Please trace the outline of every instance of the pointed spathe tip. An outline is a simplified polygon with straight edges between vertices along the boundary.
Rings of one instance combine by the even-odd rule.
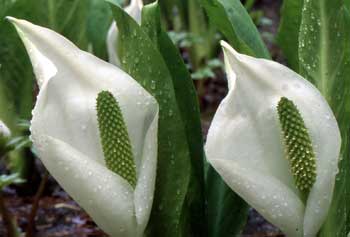
[[[229,43],[223,40],[222,41],[221,39],[220,44],[223,49],[224,53],[229,53],[235,55],[237,57],[239,54]]]
[[[6,20],[13,24],[16,28],[18,31],[18,28],[16,27],[26,24],[24,23],[29,23],[25,20],[20,19],[10,16],[6,16],[5,19]]]
[[[220,44],[224,49],[228,49],[231,48],[231,47],[228,42],[224,41],[225,40],[220,40]]]
[[[6,16],[5,19],[6,20],[10,22],[15,25],[19,25],[17,24],[27,22],[26,20],[20,19],[10,16]]]
[[[15,28],[21,37],[21,34],[22,32],[20,28],[20,23],[24,21],[25,20],[18,19],[14,17],[10,16],[6,16],[5,19],[6,20],[12,24]]]
[[[18,21],[18,19],[11,16],[6,16],[4,19],[12,23],[16,23],[14,22]]]

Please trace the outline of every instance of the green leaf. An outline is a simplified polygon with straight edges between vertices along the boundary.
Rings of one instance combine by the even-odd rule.
[[[344,10],[343,1],[339,0],[332,1],[331,4],[325,0],[316,1],[310,0],[305,2],[303,11],[302,12],[302,20],[299,38],[299,49],[300,71],[303,75],[315,85],[316,85],[330,103],[332,99],[331,96],[332,90],[339,80],[343,80],[344,79],[337,74],[342,64],[345,53],[345,46],[346,40],[344,20]]]
[[[161,54],[156,47],[147,34],[133,19],[118,6],[111,4],[112,11],[118,27],[120,35],[119,47],[121,55],[122,68],[127,72],[158,100],[160,111],[158,137],[158,164],[155,195],[148,232],[150,236],[180,236],[185,233],[183,218],[182,211],[186,202],[186,196],[190,182],[191,170],[191,160],[185,131],[179,108],[177,102],[171,75]]]
[[[299,31],[301,23],[301,14],[304,0],[284,0],[281,12],[281,20],[277,37],[277,41],[285,56],[287,60],[289,67],[298,72],[299,70],[299,59],[298,55],[299,37]]]
[[[171,76],[174,87],[176,99],[179,109],[180,115],[184,124],[191,157],[192,168],[191,171],[191,180],[186,199],[186,204],[189,208],[183,210],[183,221],[190,223],[191,233],[203,236],[205,232],[205,220],[204,182],[203,163],[204,155],[199,106],[195,88],[193,82],[184,62],[180,54],[168,35],[165,31],[161,29],[160,20],[160,14],[158,4],[154,3],[144,7],[142,13],[142,27],[148,34],[154,44],[158,49],[163,57]]]
[[[162,16],[165,20],[165,23],[167,23],[167,29],[173,29],[176,31],[184,30],[187,29],[188,24],[187,5],[187,0],[160,0],[159,4],[161,8]]]
[[[13,1],[11,0],[0,0],[0,7],[1,5],[0,12],[0,19],[3,19],[5,16],[5,14],[8,9],[13,3]]]
[[[12,25],[1,18],[0,25],[0,64],[2,65],[0,70],[1,84],[9,98],[10,103],[14,100],[16,112],[21,118],[30,118],[33,104],[33,92],[34,78],[31,65],[24,48]],[[86,48],[85,26],[86,18],[86,5],[83,0],[75,0],[71,1],[67,0],[17,0],[8,8],[5,14],[19,18],[28,20],[36,24],[48,27],[62,34],[81,47]],[[17,96],[19,94],[22,96]]]
[[[0,189],[2,189],[7,186],[13,184],[19,184],[25,182],[24,180],[20,178],[18,173],[13,173],[15,174],[7,175],[1,175],[0,178]]]
[[[31,147],[32,143],[28,136],[17,136],[19,137],[14,137],[10,139],[6,145],[7,145],[7,148],[9,151],[23,149],[21,148],[27,147]]]
[[[340,0],[329,1],[325,0],[311,0],[305,1],[302,13],[302,20],[299,38],[299,51],[300,69],[301,73],[317,87],[326,98],[334,112],[341,132],[342,140],[342,144],[339,167],[339,172],[336,178],[335,191],[328,216],[320,232],[319,236],[346,236],[350,229],[350,152],[349,148],[350,144],[350,44],[350,16],[344,5],[344,1]]]
[[[90,4],[88,12],[87,29],[87,35],[89,43],[91,43],[91,50],[95,56],[97,56],[107,61],[108,57],[106,43],[106,39],[108,31],[113,19],[111,11],[108,5],[105,1],[97,0],[90,0]]]
[[[269,53],[260,36],[258,31],[249,15],[246,10],[242,4],[239,0],[201,0],[201,2],[206,11],[209,18],[212,22],[221,32],[227,39],[232,46],[237,50],[242,53],[250,55],[261,58],[270,58]]]

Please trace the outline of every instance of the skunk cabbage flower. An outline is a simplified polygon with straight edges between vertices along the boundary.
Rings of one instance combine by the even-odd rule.
[[[8,140],[11,135],[11,133],[8,127],[0,120],[0,157],[1,155],[1,154],[5,149],[6,144]]]
[[[118,34],[118,29],[115,21],[113,21],[109,29],[107,37],[107,48],[109,56],[109,62],[115,65],[119,66],[120,62],[119,58],[117,54]],[[125,12],[127,12],[130,16],[134,18],[136,22],[141,23],[141,13],[143,5],[143,4],[142,0],[131,0],[129,5],[125,8]]]
[[[331,202],[336,175],[338,171],[338,160],[341,142],[340,133],[334,116],[329,106],[318,90],[309,82],[283,65],[264,59],[258,59],[237,53],[232,47],[223,41],[229,90],[228,94],[219,106],[208,133],[206,148],[206,153],[208,160],[230,187],[268,220],[277,226],[289,236],[316,236],[325,219]]]
[[[11,132],[4,122],[0,120],[0,137],[3,138],[7,138],[11,136]]]
[[[132,78],[118,68],[97,58],[90,54],[82,51],[62,36],[48,29],[34,25],[26,21],[8,17],[8,19],[14,24],[25,45],[31,60],[40,90],[34,110],[31,125],[31,138],[40,158],[49,171],[69,194],[88,212],[99,226],[111,236],[142,236],[148,221],[153,200],[156,171],[157,143],[158,105],[154,98],[147,92]]]

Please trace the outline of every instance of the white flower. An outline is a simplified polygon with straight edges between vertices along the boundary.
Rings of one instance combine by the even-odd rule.
[[[11,135],[11,131],[9,129],[5,124],[4,122],[0,120],[0,156],[2,155],[1,153],[4,152],[5,148],[5,146],[7,142]]]
[[[11,136],[11,132],[7,126],[6,126],[4,122],[0,120],[0,137],[2,137],[7,138]]]
[[[120,61],[117,53],[118,35],[118,29],[115,21],[113,21],[109,29],[107,37],[107,47],[109,58],[109,62],[115,65],[120,66]],[[134,18],[136,22],[141,23],[141,13],[143,5],[143,4],[142,0],[131,0],[129,5],[125,8],[125,12],[127,12],[130,16]]]
[[[306,236],[311,237],[316,235],[325,219],[332,199],[335,177],[338,171],[338,160],[341,141],[339,129],[334,116],[329,106],[318,90],[310,83],[299,75],[284,66],[269,60],[259,59],[240,54],[223,41],[229,90],[228,94],[217,110],[208,134],[206,146],[206,153],[208,160],[230,187],[268,220],[280,228],[289,236]],[[287,137],[283,134],[279,114],[277,107],[283,96],[296,105],[307,129],[301,131],[307,131],[311,140],[316,172],[315,181],[311,186],[309,196],[302,196],[303,192],[297,189],[293,175],[300,171],[300,167],[294,164],[299,171],[291,172],[290,159],[286,159],[285,149],[291,152],[296,152],[285,147],[292,142],[293,137]],[[295,158],[300,160],[304,154]],[[309,169],[313,165],[307,163]],[[297,142],[303,144],[303,140]]]
[[[26,21],[8,17],[8,19],[14,24],[25,45],[33,65],[40,90],[34,110],[31,125],[32,140],[44,165],[63,187],[92,217],[99,226],[111,236],[142,236],[148,222],[153,200],[156,171],[157,145],[158,105],[154,98],[147,92],[132,78],[118,68],[97,58],[90,54],[80,50],[72,43],[60,35],[48,29],[34,25]],[[121,176],[107,168],[101,144],[96,111],[96,98],[101,91],[109,91],[119,104],[129,136],[135,165],[137,179],[135,188]]]

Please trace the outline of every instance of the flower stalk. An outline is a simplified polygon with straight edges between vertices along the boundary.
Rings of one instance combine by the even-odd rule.
[[[19,234],[18,227],[15,220],[13,216],[8,209],[6,205],[5,200],[3,196],[2,191],[0,191],[0,211],[2,218],[7,234],[8,237],[19,237]]]

